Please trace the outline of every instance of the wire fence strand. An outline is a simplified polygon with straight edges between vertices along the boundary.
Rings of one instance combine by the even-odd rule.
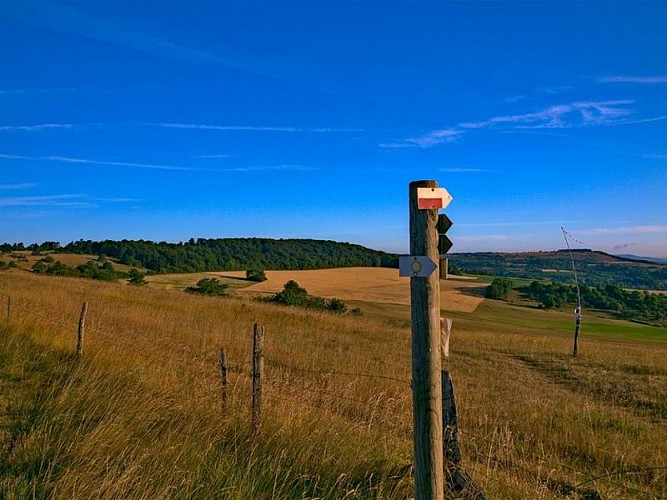
[[[296,367],[264,357],[266,361],[273,366],[296,371],[320,374],[327,374],[360,377],[382,379],[394,381],[411,386],[410,382],[403,379],[382,375],[350,372],[327,370],[318,370]]]

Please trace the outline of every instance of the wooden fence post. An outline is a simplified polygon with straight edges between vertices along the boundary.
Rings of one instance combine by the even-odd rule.
[[[458,466],[461,460],[460,448],[458,438],[458,432],[457,413],[455,400],[452,380],[448,372],[443,370],[441,373],[442,381],[443,420],[443,443],[446,467],[449,468],[453,465]]]
[[[263,344],[265,333],[264,327],[256,323],[253,328],[253,357],[252,380],[252,417],[251,424],[253,432],[257,432],[261,424],[262,402],[262,381],[264,369]]]
[[[581,317],[581,307],[577,306],[575,310],[575,328],[574,337],[573,352],[573,356],[576,357],[578,353],[578,340],[580,327]]]
[[[415,497],[418,500],[442,500],[444,496],[442,427],[442,412],[440,334],[440,283],[439,269],[427,277],[410,277],[411,301],[413,417],[414,425],[413,433]],[[410,182],[409,189],[410,253],[413,258],[417,256],[425,256],[435,263],[439,262],[438,208],[419,209],[418,188],[437,188],[437,182],[430,180]]]
[[[228,371],[226,354],[224,348],[220,348],[220,355],[219,366],[221,374],[222,389],[221,390],[221,398],[222,402],[221,405],[223,417],[226,413],[227,399],[227,375]]]
[[[87,301],[84,301],[80,315],[78,326],[77,339],[77,356],[82,356],[83,352],[83,344],[84,338],[85,322],[88,306]]]
[[[484,494],[472,479],[461,467],[461,455],[459,439],[457,412],[452,379],[448,372],[443,370],[441,373],[443,412],[442,434],[444,451],[447,488],[455,493],[464,494],[461,498],[468,498],[472,500],[485,500]]]

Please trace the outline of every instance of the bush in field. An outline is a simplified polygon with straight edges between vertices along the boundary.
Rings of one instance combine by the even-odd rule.
[[[347,306],[342,300],[335,298],[329,302],[328,308],[333,312],[340,313],[345,313],[347,310]]]
[[[73,268],[59,261],[54,261],[52,257],[48,256],[34,263],[32,269],[34,273],[56,276],[78,277],[109,281],[114,281],[125,276],[124,273],[117,272],[109,261],[104,261],[100,266],[99,262],[90,261]]]
[[[508,279],[504,278],[495,278],[487,288],[485,293],[486,298],[503,300],[507,299],[509,293],[512,288],[512,281]]]
[[[136,286],[141,286],[149,284],[145,279],[145,274],[140,272],[136,268],[132,268],[129,273],[128,284]]]
[[[334,298],[330,300],[320,297],[309,295],[305,289],[298,285],[297,281],[291,280],[284,285],[283,290],[266,300],[286,305],[296,306],[320,310],[324,310],[336,313],[345,313],[347,310],[347,305],[339,299]]]
[[[246,279],[250,281],[261,282],[268,280],[263,269],[250,269],[246,271]]]
[[[203,278],[197,282],[196,286],[192,287],[187,287],[185,291],[211,296],[220,296],[227,295],[229,285],[222,283],[217,278]]]

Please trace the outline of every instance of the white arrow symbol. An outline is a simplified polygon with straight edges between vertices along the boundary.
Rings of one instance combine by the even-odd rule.
[[[433,273],[438,266],[427,256],[401,256],[399,259],[399,277],[427,277]]]

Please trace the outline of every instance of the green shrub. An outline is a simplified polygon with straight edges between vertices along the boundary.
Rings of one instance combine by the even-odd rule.
[[[512,281],[508,279],[504,278],[495,278],[487,288],[485,296],[486,298],[504,300],[508,298],[509,292],[512,288]]]
[[[229,285],[222,283],[216,278],[203,278],[197,282],[196,286],[192,287],[187,287],[186,290],[188,292],[211,296],[222,296],[227,294],[227,290],[229,287]]]
[[[139,272],[136,268],[132,268],[129,273],[128,278],[128,284],[135,286],[141,286],[146,285],[149,283],[144,279],[146,274]]]
[[[283,290],[275,295],[265,300],[278,303],[285,305],[304,307],[306,308],[329,311],[337,313],[343,313],[347,311],[347,305],[342,301],[336,298],[329,300],[320,297],[309,295],[305,289],[298,285],[297,281],[291,280],[284,285]]]
[[[262,282],[267,280],[267,278],[265,274],[265,271],[261,269],[248,269],[246,272],[246,279],[252,281],[258,282]]]

